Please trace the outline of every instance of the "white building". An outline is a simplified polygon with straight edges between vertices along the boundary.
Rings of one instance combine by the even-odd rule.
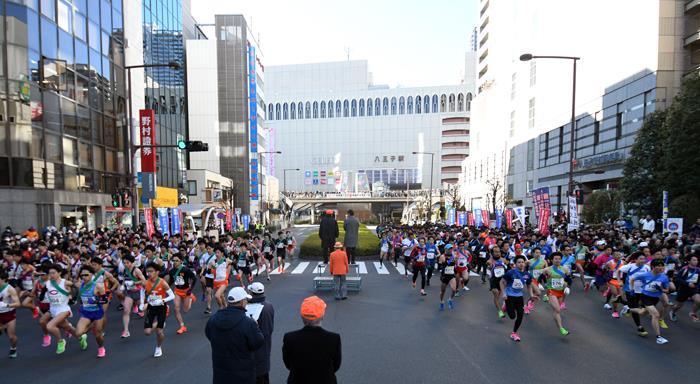
[[[282,153],[269,166],[284,188],[295,191],[362,190],[380,181],[392,189],[420,188],[438,188],[444,183],[456,183],[461,169],[459,163],[469,155],[469,119],[473,88],[463,85],[410,88],[394,88],[373,85],[366,60],[339,62],[277,66],[271,66],[266,69],[267,124],[274,132],[274,145],[269,147]]]
[[[689,56],[683,49],[685,6],[684,0],[594,0],[585,2],[546,0],[527,2],[512,0],[489,1],[478,1],[480,19],[478,29],[477,93],[472,107],[472,133],[471,156],[462,163],[461,183],[466,203],[482,200],[488,192],[487,180],[501,180],[503,195],[518,204],[531,205],[530,191],[549,185],[554,212],[565,199],[568,185],[572,81],[572,60],[539,59],[523,62],[519,59],[522,54],[569,56],[578,57],[576,100],[576,160],[575,183],[586,183],[586,191],[614,186],[614,181],[621,176],[621,163],[629,149],[646,113],[665,107],[679,88],[682,75],[690,63]],[[584,169],[581,164],[600,164],[602,158],[619,160],[605,164],[616,169]]]

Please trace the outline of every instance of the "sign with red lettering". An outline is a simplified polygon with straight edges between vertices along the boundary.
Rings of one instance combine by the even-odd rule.
[[[139,111],[139,128],[142,148],[141,149],[141,172],[156,172],[156,152],[153,146],[156,145],[155,120],[155,114],[153,109],[143,109]]]
[[[144,208],[144,213],[146,228],[149,238],[155,233],[155,230],[153,220],[152,208]]]
[[[548,235],[549,231],[548,222],[549,224],[550,208],[541,208],[538,226],[540,234],[543,235]]]
[[[510,209],[506,209],[505,215],[506,217],[506,224],[508,229],[510,230],[512,229],[513,211]]]

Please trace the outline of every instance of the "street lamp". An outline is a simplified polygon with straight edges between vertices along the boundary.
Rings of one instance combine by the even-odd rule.
[[[135,137],[131,137],[129,148],[130,167],[132,174],[132,200],[132,225],[135,231],[139,224],[138,196],[137,183],[137,173],[135,165],[135,158],[136,148],[133,147]],[[146,64],[125,66],[128,78],[128,87],[129,91],[128,106],[129,135],[133,135],[133,128],[131,122],[133,114],[132,113],[132,92],[131,69],[141,68],[166,67],[176,70],[181,69],[181,64],[176,61],[171,61],[167,63],[155,64]]]
[[[261,176],[262,175],[261,170],[262,168],[261,163],[261,159],[260,155],[267,154],[282,154],[282,152],[280,151],[265,151],[261,152],[256,152],[257,156],[258,170],[258,187],[259,193],[258,191],[259,196],[258,196],[262,203],[262,197],[260,192],[262,183],[260,182],[262,181]],[[262,208],[260,211],[260,222],[264,224],[264,218]]]
[[[429,152],[420,152],[414,151],[411,153],[415,155],[422,154],[426,154],[431,156],[431,168],[430,185],[430,189],[428,194],[429,196],[429,219],[432,219],[432,197],[433,181],[434,161],[434,157],[435,153]]]
[[[581,57],[565,56],[533,55],[529,53],[525,53],[520,56],[520,61],[529,61],[533,59],[555,59],[572,60],[573,64],[573,77],[572,96],[571,119],[570,142],[570,154],[567,196],[573,196],[573,170],[575,158],[575,123],[576,125],[575,116],[576,90],[577,72],[577,62]]]
[[[290,168],[288,169],[284,169],[283,172],[283,188],[285,193],[287,192],[286,185],[286,172],[289,171],[300,171],[300,169],[298,168]]]

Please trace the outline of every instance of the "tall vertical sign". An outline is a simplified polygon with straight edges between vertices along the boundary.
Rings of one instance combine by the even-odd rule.
[[[447,225],[451,226],[456,224],[456,209],[451,207],[448,210],[447,221]]]
[[[256,56],[255,47],[248,44],[248,68],[249,90],[249,152],[252,154],[258,154],[257,139],[258,134],[257,115],[257,101],[256,72]],[[250,163],[250,200],[255,201],[259,200],[259,190],[258,169],[259,165],[257,159],[252,159]]]
[[[464,227],[462,226],[466,226],[468,223],[467,212],[465,211],[459,211],[458,214],[458,225]]]
[[[668,195],[668,191],[663,191],[662,200],[662,216],[663,222],[662,233],[666,233],[667,231],[668,222],[669,210]]]
[[[157,212],[159,223],[160,228],[162,234],[170,234],[169,221],[168,212],[168,208],[157,208]]]
[[[482,211],[483,225],[488,228],[489,227],[490,227],[489,211],[485,209],[483,210]]]
[[[172,227],[172,234],[181,234],[181,221],[180,212],[181,212],[179,208],[173,208],[171,209],[172,221],[171,223]]]
[[[495,214],[496,212],[496,227],[497,229],[501,229],[502,225],[502,219],[503,213],[502,209],[498,209],[497,207]]]
[[[156,154],[154,146],[156,145],[155,112],[151,109],[141,109],[139,112],[139,119],[141,146],[141,155],[142,199],[147,200],[156,198],[156,183],[154,182],[156,170]]]
[[[579,226],[578,210],[577,205],[576,196],[568,196],[569,216],[569,223],[567,227],[567,232],[570,232],[574,230],[578,230]]]
[[[513,210],[511,209],[506,209],[505,213],[506,221],[506,226],[508,230],[511,230],[512,228],[513,214]]]
[[[152,208],[144,208],[144,214],[147,233],[149,237],[150,238],[151,238],[155,231],[153,220],[153,217]]]
[[[483,222],[483,216],[481,210],[482,209],[474,209],[473,212],[473,214],[475,218],[475,225],[478,229],[479,228],[482,226]]]

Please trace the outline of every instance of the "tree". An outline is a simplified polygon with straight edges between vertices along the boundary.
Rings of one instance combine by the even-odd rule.
[[[593,224],[601,223],[607,220],[613,220],[619,216],[621,196],[620,191],[598,190],[590,194],[586,200],[583,209],[582,215],[586,223]]]
[[[445,190],[445,201],[450,203],[451,207],[457,210],[461,211],[465,211],[464,203],[462,200],[461,192],[459,186],[460,185],[449,185]]]
[[[503,185],[500,180],[488,180],[486,182],[488,190],[486,197],[487,201],[489,201],[491,205],[491,213],[495,213],[496,211],[497,202],[503,201]]]

